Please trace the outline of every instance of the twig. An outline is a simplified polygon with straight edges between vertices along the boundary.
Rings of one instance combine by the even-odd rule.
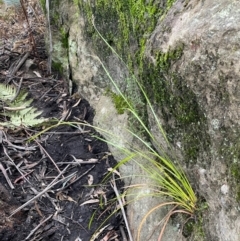
[[[37,55],[36,48],[35,40],[32,33],[28,17],[26,9],[24,5],[24,4],[23,0],[20,0],[21,5],[26,19],[28,27],[29,33],[29,35],[33,49],[36,55]]]
[[[122,226],[121,224],[119,227],[121,235],[122,235],[122,241],[128,241],[126,235]]]
[[[77,173],[75,172],[64,178],[58,181],[56,181],[67,169],[70,166],[68,165],[63,169],[65,170],[61,171],[57,177],[42,191],[39,193],[34,197],[22,205],[12,212],[10,216],[9,217],[9,218],[13,216],[15,214],[21,210],[33,201],[35,200],[46,192],[54,186],[59,183],[70,177],[75,175]]]
[[[0,132],[3,133],[5,138],[3,138],[1,139],[5,142],[7,142],[8,146],[14,147],[16,149],[30,151],[36,150],[36,146],[28,147],[24,147],[12,144],[8,139],[6,133],[3,131]]]
[[[46,0],[46,4],[47,20],[48,27],[49,37],[49,52],[48,65],[48,69],[50,75],[51,73],[52,57],[53,48],[52,43],[52,35],[51,31],[50,16],[49,4],[49,0]]]
[[[8,154],[5,147],[3,145],[3,149],[5,154],[11,162],[21,175],[24,179],[26,181],[30,184],[33,185],[28,181],[30,180],[26,179],[25,174],[22,173],[22,172],[19,168],[15,163],[14,161]]]
[[[94,168],[95,168],[95,165],[93,166],[85,172],[80,176],[78,177],[73,181],[64,187],[58,189],[55,191],[59,191],[69,187],[69,186],[73,184],[79,180],[88,173]]]
[[[2,164],[0,162],[0,169],[2,172],[7,182],[11,189],[14,189],[14,187],[11,181],[8,176],[6,171]]]
[[[43,147],[35,138],[34,140],[40,148],[48,157],[56,168],[59,173],[61,172],[59,168],[56,164],[55,162],[45,149]],[[25,132],[31,137],[31,136],[25,128]]]
[[[14,187],[10,179],[7,174],[6,170],[5,169],[1,163],[0,161],[0,169],[2,172],[7,182],[11,189],[14,189]],[[3,133],[5,136],[5,133],[4,132],[0,130],[0,143],[3,147]]]
[[[99,160],[94,158],[88,159],[90,160],[84,161],[85,160],[75,158],[73,155],[71,155],[76,163],[83,164],[94,164],[99,162]]]
[[[52,218],[53,214],[52,214],[44,220],[39,223],[30,233],[24,240],[28,240],[35,232],[36,230],[40,228],[40,226],[41,226],[51,218]]]
[[[35,170],[31,170],[31,171],[27,173],[22,176],[21,176],[16,179],[15,178],[14,184],[15,184],[19,181],[27,176],[33,172]]]
[[[23,77],[21,77],[20,81],[16,94],[12,100],[10,101],[12,102],[16,100],[17,96],[18,96],[22,85]]]
[[[121,199],[118,191],[116,185],[114,174],[113,175],[113,179],[111,181],[111,185],[115,193],[121,209],[122,213],[124,219],[128,234],[130,241],[133,241],[133,239],[130,229],[127,218],[125,212],[122,201]]]
[[[10,74],[10,77],[7,82],[8,83],[12,80],[13,76],[14,74],[15,76],[15,74],[26,60],[28,57],[30,53],[29,51],[27,52],[26,52],[24,56],[20,59],[19,60],[17,64],[13,69]]]

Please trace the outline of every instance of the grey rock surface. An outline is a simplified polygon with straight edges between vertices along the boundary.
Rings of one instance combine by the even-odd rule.
[[[168,69],[159,71],[159,80],[165,83],[167,93],[171,93],[173,99],[179,96],[179,100],[184,100],[176,104],[173,108],[165,101],[163,106],[155,105],[156,113],[166,129],[173,131],[166,133],[171,137],[171,141],[175,154],[188,174],[196,192],[208,203],[208,208],[203,211],[203,219],[201,223],[201,233],[194,233],[186,239],[193,241],[209,240],[214,241],[240,241],[240,210],[237,196],[239,191],[238,180],[239,175],[237,171],[240,166],[240,143],[239,138],[240,128],[240,74],[239,70],[240,48],[239,42],[240,36],[240,9],[238,0],[220,0],[216,1],[208,0],[201,1],[195,0],[184,1],[178,0],[169,10],[165,16],[159,19],[157,26],[148,38],[144,56],[146,69],[150,63],[157,68],[158,60],[155,53],[167,53],[183,45],[181,54],[177,59],[169,62]],[[111,98],[106,95],[106,89],[110,87],[110,82],[104,72],[98,59],[97,52],[91,39],[86,38],[85,31],[87,27],[84,17],[80,14],[77,6],[66,1],[62,1],[61,5],[51,5],[62,16],[57,25],[68,34],[68,48],[63,49],[61,41],[62,34],[54,30],[54,42],[53,61],[62,64],[66,76],[71,78],[78,86],[79,93],[88,100],[96,110],[96,114],[94,122],[100,128],[107,129],[120,139],[119,144],[124,146],[129,145],[140,145],[125,131],[128,124],[128,118],[126,114],[118,115]],[[144,200],[133,203],[128,207],[128,215],[131,227],[135,238],[140,223],[146,212],[163,200],[150,197]],[[123,90],[126,87],[123,80],[129,76],[128,70],[112,55],[108,53],[104,63]],[[165,214],[166,210],[158,210],[146,222],[141,235],[141,241],[156,240],[160,231],[156,230],[157,225]],[[121,172],[123,176],[133,175],[131,180],[127,179],[127,184],[149,183],[149,180],[137,178],[135,173],[141,173],[139,166],[131,163],[122,167]],[[184,240],[175,223],[170,223],[162,241]],[[157,140],[164,146],[164,141],[158,130],[148,109],[150,127]],[[185,104],[192,101],[196,104],[196,118],[188,120],[188,108]],[[117,150],[112,148],[113,155],[119,160],[125,156]],[[143,192],[149,193],[146,187],[133,195],[139,195]],[[181,108],[185,111],[180,117],[176,115]],[[189,137],[189,131],[199,130]],[[153,96],[154,85],[151,90],[148,95]],[[149,234],[155,229],[155,234],[149,238]]]
[[[209,0],[203,1],[191,1],[186,5],[180,1],[177,2],[165,18],[156,28],[149,40],[149,45],[146,52],[147,59],[153,59],[151,52],[159,50],[163,52],[173,49],[180,43],[184,44],[183,56],[171,66],[170,71],[178,74],[178,75],[194,93],[199,104],[205,115],[207,122],[207,132],[210,137],[210,150],[201,150],[205,155],[197,161],[196,166],[198,167],[199,179],[194,181],[198,182],[200,194],[205,197],[209,207],[208,218],[206,224],[206,229],[208,234],[207,240],[231,241],[240,240],[239,234],[240,230],[239,205],[236,200],[236,186],[231,175],[231,166],[239,162],[236,152],[239,141],[240,109],[240,80],[239,64],[240,52],[239,50],[240,28],[238,24],[240,17],[239,1],[228,1],[224,0],[216,2]],[[208,167],[203,175],[200,170],[203,166]],[[165,31],[167,25],[170,31]]]

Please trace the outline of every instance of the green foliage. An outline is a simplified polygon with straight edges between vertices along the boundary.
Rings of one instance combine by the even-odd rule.
[[[108,43],[118,52],[130,69],[133,69],[134,65],[140,69],[142,65],[142,60],[147,38],[152,32],[160,16],[162,16],[169,8],[174,1],[164,1],[160,3],[157,1],[152,1],[132,0],[128,1],[116,0],[111,1],[107,0],[97,0],[90,4],[84,1],[80,1],[78,2],[81,13],[85,16],[86,22],[86,36],[91,39],[98,54],[104,60],[111,52],[109,48],[105,48],[105,45],[101,38],[97,35],[92,26],[92,16],[95,16],[95,23],[101,33]],[[133,51],[129,51],[132,47],[130,46],[140,46],[140,49],[135,50],[135,47]]]
[[[52,68],[56,71],[57,71],[61,74],[63,74],[63,66],[61,62],[54,62],[53,60],[52,64]]]
[[[117,91],[119,96],[124,100],[127,106],[126,110],[130,112],[138,124],[142,127],[149,138],[150,142],[146,140],[143,136],[137,134],[129,129],[127,131],[134,137],[144,146],[146,150],[141,149],[137,149],[133,147],[120,147],[117,143],[106,140],[107,143],[123,151],[128,156],[122,160],[118,166],[126,162],[126,160],[131,161],[135,161],[146,173],[148,177],[152,179],[159,189],[160,190],[156,192],[160,195],[168,196],[173,202],[163,203],[152,209],[146,216],[156,209],[166,205],[175,205],[181,209],[175,211],[175,207],[170,213],[168,218],[175,212],[190,214],[190,215],[195,212],[197,199],[189,181],[183,170],[177,161],[173,161],[167,154],[163,146],[157,141],[155,137],[142,119],[138,112],[132,104],[120,89],[115,82],[101,60],[99,59],[102,66],[114,87]],[[169,142],[156,113],[145,91],[139,81],[135,78],[134,80],[145,99],[146,103],[160,134],[162,135],[168,146],[171,149]],[[96,31],[113,53],[119,57],[123,61],[117,54],[115,50],[111,47],[96,28]],[[149,164],[145,165],[139,162],[139,157],[146,160]],[[140,225],[138,236],[139,238],[141,228],[145,218]],[[104,129],[103,133],[107,133]],[[162,235],[161,231],[160,238]]]
[[[206,124],[206,119],[197,103],[195,95],[186,85],[182,79],[175,73],[169,73],[170,66],[182,56],[184,47],[181,43],[173,49],[170,49],[165,53],[159,51],[155,53],[156,64],[149,64],[149,60],[145,61],[144,55],[146,46],[146,40],[154,29],[157,22],[171,7],[175,1],[171,0],[161,1],[161,3],[154,1],[133,0],[129,1],[115,0],[111,1],[107,0],[97,0],[91,5],[83,1],[79,1],[79,9],[84,16],[86,21],[85,26],[86,37],[90,39],[97,54],[105,64],[109,55],[112,55],[110,48],[107,48],[102,38],[96,32],[92,24],[92,16],[95,16],[95,25],[102,34],[107,43],[118,52],[130,71],[137,69],[137,77],[147,93],[152,93],[150,101],[162,109],[164,120],[168,123],[169,119],[173,120],[177,124],[173,127],[169,125],[165,126],[168,137],[170,141],[178,139],[182,144],[187,164],[193,162],[198,158],[202,148],[204,149],[209,147],[209,135],[204,131]],[[147,124],[147,119],[145,105],[145,100],[140,96],[143,94],[138,92],[138,87],[132,89],[131,95],[128,88],[123,94],[128,98],[134,96],[130,101],[141,117],[145,124]],[[176,133],[175,130],[176,125],[180,131]],[[164,77],[169,75],[169,80]],[[134,124],[134,119],[130,121]],[[170,32],[170,29],[165,30]]]
[[[68,47],[68,41],[69,33],[65,31],[63,27],[61,27],[60,30],[61,35],[61,39],[62,47],[67,49]]]
[[[204,226],[204,222],[203,215],[204,217],[204,212],[198,212],[197,218],[195,219],[191,219],[187,221],[183,228],[183,235],[186,237],[191,237],[191,240],[194,241],[202,241],[206,240],[206,236],[203,228]]]
[[[230,173],[234,183],[235,189],[235,193],[236,201],[239,202],[240,202],[240,183],[239,185],[240,177],[240,164],[238,163],[233,163],[230,168]]]
[[[39,1],[42,8],[45,14],[46,14],[46,0],[41,0]]]
[[[47,120],[43,118],[39,118],[40,114],[42,113],[35,108],[30,106],[30,105],[32,101],[31,99],[27,99],[27,93],[21,92],[18,94],[16,88],[12,86],[8,85],[0,84],[0,100],[2,101],[1,106],[2,110],[0,113],[1,117],[2,116],[9,121],[0,122],[1,127],[2,126],[6,126],[12,128],[14,128],[20,126],[35,126],[44,122]],[[15,99],[16,94],[17,98]]]
[[[177,139],[180,142],[184,152],[186,163],[194,162],[198,158],[202,148],[205,149],[209,148],[209,136],[206,132],[206,119],[203,112],[199,106],[195,95],[188,87],[183,79],[178,75],[170,70],[170,66],[182,56],[184,46],[180,44],[175,49],[171,49],[165,53],[160,52],[156,53],[156,64],[150,63],[147,60],[144,64],[145,68],[142,74],[142,78],[144,81],[144,85],[147,93],[152,93],[150,100],[157,105],[160,109],[166,124],[164,126],[170,142]],[[174,125],[169,125],[169,123],[174,122]]]
[[[125,101],[122,97],[121,95],[117,95],[116,93],[108,91],[108,94],[109,92],[112,99],[118,114],[123,114],[125,109],[128,107],[127,103]]]

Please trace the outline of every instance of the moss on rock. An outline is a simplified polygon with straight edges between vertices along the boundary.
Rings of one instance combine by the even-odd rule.
[[[196,160],[200,151],[200,147],[207,148],[209,143],[209,139],[206,131],[206,119],[197,103],[195,95],[178,75],[169,71],[172,63],[180,58],[182,54],[184,46],[180,44],[174,49],[170,50],[165,53],[159,51],[155,55],[156,61],[156,65],[151,64],[144,56],[147,39],[154,29],[157,22],[166,12],[172,5],[175,1],[169,0],[160,2],[154,1],[148,1],[146,4],[141,1],[132,1],[126,2],[119,0],[97,0],[90,5],[84,1],[78,0],[79,10],[85,15],[86,37],[90,39],[97,54],[101,59],[106,60],[112,54],[111,49],[107,47],[95,30],[92,23],[92,16],[94,16],[95,26],[105,39],[119,54],[130,70],[137,76],[144,87],[147,93],[152,93],[151,99],[162,111],[165,123],[169,123],[170,118],[175,124],[165,126],[168,136],[172,140],[179,139],[182,143],[186,161],[189,162]],[[146,123],[147,121],[146,110],[142,107],[137,109]],[[168,79],[164,78],[168,75]]]
[[[192,163],[196,162],[198,156],[202,148],[207,149],[209,145],[210,138],[206,132],[206,119],[203,112],[199,106],[195,95],[192,90],[189,89],[185,81],[176,73],[170,70],[171,65],[181,57],[184,46],[180,44],[176,48],[165,53],[160,52],[156,53],[156,64],[147,62],[143,65],[148,67],[144,68],[142,79],[148,93],[152,93],[151,100],[161,111],[165,123],[164,127],[168,135],[169,140],[181,143],[186,163],[192,162]]]

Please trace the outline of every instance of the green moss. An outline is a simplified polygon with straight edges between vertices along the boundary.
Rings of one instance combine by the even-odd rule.
[[[167,3],[167,9],[170,9],[174,3],[176,1],[174,0],[168,0]]]
[[[228,173],[228,181],[234,193],[235,198],[238,203],[240,203],[240,131],[235,129],[237,128],[234,126],[227,128],[223,126],[216,130],[222,134],[220,135],[225,137],[219,145],[218,155],[219,153],[219,155],[227,166]]]
[[[233,186],[235,190],[235,197],[237,202],[240,202],[240,183],[239,185],[240,181],[240,164],[238,163],[233,163],[231,166],[230,170],[232,179],[233,181]]]
[[[131,1],[113,0],[98,0],[91,2],[80,0],[74,0],[74,4],[78,5],[80,14],[85,18],[85,36],[91,43],[94,50],[107,67],[109,61],[108,57],[112,54],[111,50],[103,41],[94,28],[92,22],[92,16],[94,16],[94,22],[97,29],[122,58],[127,65],[129,70],[133,72],[143,85],[146,93],[151,93],[151,101],[161,109],[166,123],[170,121],[174,122],[174,125],[166,125],[165,128],[171,141],[177,139],[181,142],[185,153],[186,161],[192,161],[196,160],[202,148],[208,148],[209,144],[209,138],[206,132],[206,120],[197,102],[195,95],[186,85],[183,79],[176,74],[169,71],[171,65],[182,56],[184,46],[180,44],[177,48],[171,49],[165,53],[159,52],[155,53],[156,65],[150,64],[144,57],[147,39],[154,29],[157,22],[167,11],[175,1],[174,0],[154,1],[130,0]],[[129,90],[124,91],[125,96],[135,96],[130,100],[139,112],[145,123],[147,123],[147,112],[143,104],[141,97],[136,97],[139,93],[136,88],[132,88],[137,94],[133,93],[129,94]],[[117,95],[112,96],[115,105],[119,113],[123,113],[124,101]],[[61,32],[63,47],[68,47],[68,36],[64,30],[60,26]]]
[[[69,32],[66,32],[62,26],[60,29],[61,37],[61,41],[63,49],[64,48],[68,48],[68,42]]]
[[[233,178],[234,176],[234,179],[240,180],[240,164],[238,163],[233,163],[231,166],[231,174]]]
[[[46,14],[46,0],[40,0],[40,4],[45,14]]]
[[[161,3],[154,1],[131,0],[129,1],[115,0],[111,1],[107,0],[96,0],[90,5],[84,1],[78,1],[80,12],[85,16],[86,22],[86,34],[87,38],[91,38],[91,42],[94,42],[95,49],[100,57],[106,58],[111,52],[109,49],[98,35],[92,25],[92,16],[95,16],[95,25],[103,36],[108,42],[120,55],[128,65],[130,69],[137,65],[138,67],[142,65],[142,61],[147,37],[151,34],[154,29],[159,17],[163,15],[167,8],[173,1],[161,1]],[[130,51],[130,46],[136,46],[134,51]],[[135,52],[137,46],[137,52]]]
[[[123,114],[124,112],[128,107],[128,105],[122,96],[115,93],[110,90],[107,90],[107,95],[109,95],[112,99],[118,114]]]
[[[94,28],[92,22],[92,16],[94,16],[94,24],[98,30],[109,44],[121,57],[127,65],[129,70],[133,72],[140,79],[144,68],[144,55],[147,39],[154,29],[158,20],[167,10],[167,6],[170,6],[170,2],[166,0],[160,2],[156,1],[129,0],[131,1],[113,0],[112,1],[106,0],[97,0],[91,3],[91,6],[88,2],[81,0],[78,1],[79,10],[82,16],[84,16],[85,21],[85,36],[91,42],[92,46],[99,57],[107,65],[109,56],[112,55],[112,51],[106,45]],[[147,112],[142,102],[141,97],[136,97],[135,99],[131,99],[132,102],[145,122],[147,121]],[[131,96],[139,96],[139,92],[135,89],[135,94],[131,92]],[[134,70],[138,69],[138,75]],[[128,91],[123,93],[128,95]]]
[[[52,62],[52,67],[53,69],[61,74],[63,74],[63,67],[62,63],[58,62]]]
[[[142,0],[129,1],[115,0],[111,1],[107,0],[96,0],[94,4],[90,5],[83,1],[79,1],[79,8],[81,13],[85,15],[86,23],[86,38],[90,38],[95,50],[102,60],[107,60],[112,53],[96,32],[92,24],[92,14],[95,18],[95,25],[99,31],[110,45],[115,49],[127,64],[131,72],[131,69],[143,85],[147,93],[151,93],[151,101],[157,104],[162,111],[167,124],[170,119],[175,122],[175,126],[165,126],[169,139],[178,139],[182,142],[187,162],[196,160],[202,148],[208,148],[209,144],[209,137],[205,130],[206,120],[198,104],[194,93],[190,91],[182,79],[175,73],[169,73],[170,66],[181,57],[184,46],[180,44],[174,49],[170,50],[165,53],[161,52],[156,53],[156,65],[150,64],[148,60],[145,61],[144,56],[147,39],[154,29],[157,22],[175,2],[174,0],[164,0],[161,4],[154,1],[143,2]],[[137,100],[131,100],[138,110],[145,123],[147,122],[146,111],[142,105],[138,108]],[[115,95],[115,106],[121,106],[122,102]],[[165,76],[169,76],[169,79],[165,80]],[[137,69],[137,75],[134,70]],[[203,140],[204,144],[199,142]],[[175,132],[178,128],[178,133]]]
[[[156,64],[149,63],[147,59],[144,65],[145,67],[142,76],[142,81],[146,89],[146,93],[151,93],[151,100],[161,111],[166,124],[164,127],[170,140],[171,141],[178,140],[181,144],[182,149],[184,150],[185,160],[187,163],[196,161],[202,149],[202,148],[207,149],[209,145],[210,138],[206,132],[206,119],[201,109],[198,104],[195,94],[188,88],[184,80],[176,73],[170,71],[170,66],[181,57],[184,46],[180,44],[179,46],[165,53],[160,52],[156,53]]]
[[[79,0],[73,0],[74,4],[77,5],[79,4]]]
[[[197,215],[197,219],[191,219],[184,225],[183,230],[183,235],[186,237],[191,237],[191,240],[194,241],[201,241],[206,240],[206,236],[203,228],[204,224],[203,213]]]
[[[236,196],[236,200],[239,204],[240,200],[240,185],[237,185],[235,189],[236,191],[236,195],[235,193]]]

